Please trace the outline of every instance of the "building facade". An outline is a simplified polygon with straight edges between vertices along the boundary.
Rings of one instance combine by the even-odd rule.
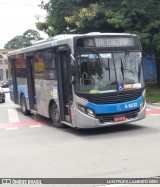
[[[7,54],[9,51],[13,51],[9,49],[0,49],[0,83],[6,82],[8,79],[8,59]]]

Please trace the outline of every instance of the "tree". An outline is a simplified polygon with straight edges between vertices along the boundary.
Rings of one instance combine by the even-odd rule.
[[[144,52],[156,52],[157,59],[158,83],[160,86],[160,13],[160,3],[155,4],[153,0],[92,0],[88,1],[84,0],[50,0],[47,4],[42,3],[41,8],[45,9],[48,14],[45,21],[37,23],[37,28],[46,32],[49,36],[53,36],[57,34],[68,33],[84,33],[96,31],[103,32],[123,32],[134,33],[139,35],[142,42]]]
[[[72,16],[65,17],[65,21],[71,25],[72,25],[74,32],[79,33],[84,33],[97,31],[104,32],[113,32],[117,29],[113,27],[112,24],[106,22],[106,18],[107,16],[111,17],[110,16],[111,11],[108,12],[108,15],[106,15],[105,3],[95,3],[95,4],[91,4],[87,7],[85,7],[78,10],[80,11],[75,11]]]
[[[42,39],[38,31],[30,29],[29,29],[23,33],[23,37],[27,39],[29,41],[30,41],[31,44],[34,42]]]
[[[89,4],[89,6],[81,9],[78,11],[74,12],[72,16],[65,17],[65,21],[71,25],[74,26],[74,30],[81,33],[86,32],[94,31],[107,32],[126,32],[138,34],[142,40],[143,46],[146,50],[154,50],[160,48],[159,32],[160,34],[160,6],[155,5],[152,1],[148,0],[140,0],[142,1],[136,0],[113,0],[111,1],[106,1],[104,2],[100,1],[93,4]]]
[[[16,36],[8,42],[5,44],[4,48],[9,49],[17,49],[29,46],[30,46],[34,43],[33,42],[43,39],[40,36],[39,32],[35,30],[29,29],[22,34],[24,35],[20,35]]]
[[[140,36],[141,42],[142,40],[143,51],[146,52],[155,53],[156,57],[157,71],[157,83],[160,87],[160,13],[159,15],[160,9],[160,4],[155,4],[150,0],[140,0],[142,1],[136,0],[123,0],[121,4],[121,9],[115,13],[113,17],[109,20],[108,20],[113,26],[118,28],[122,28],[124,32],[134,33]],[[120,16],[123,18],[118,21],[117,20],[117,16],[120,17]]]
[[[106,0],[92,0],[88,1],[84,0],[49,0],[49,2],[47,3],[42,2],[40,6],[47,11],[47,16],[45,22],[37,22],[37,28],[45,32],[50,36],[53,36],[57,34],[68,33],[83,33],[96,31],[103,32],[127,32],[134,33],[139,35],[143,43],[143,47],[147,50],[153,49],[160,49],[159,33],[160,29],[160,4],[155,4],[150,0]]]
[[[48,15],[46,18],[47,19],[43,22],[38,22],[36,25],[38,29],[45,32],[48,36],[52,36],[63,33],[67,33],[67,29],[68,25],[64,18],[71,15],[72,11],[74,8],[73,4],[74,4],[72,0],[51,0],[47,3],[45,5],[43,1],[40,6],[40,7],[45,10],[47,11]]]
[[[24,42],[25,44],[24,38],[21,36],[15,36],[15,37],[5,44],[4,48],[9,49],[16,49],[24,47]]]
[[[53,36],[58,34],[67,33],[83,33],[93,31],[99,31],[104,32],[108,31],[113,32],[114,28],[109,22],[106,26],[106,3],[110,10],[110,7],[114,6],[118,8],[121,1],[122,0],[107,0],[107,4],[105,0],[92,0],[88,1],[84,0],[49,0],[49,2],[45,4],[43,1],[40,6],[40,7],[45,10],[46,10],[47,14],[46,20],[43,22],[37,22],[37,29],[43,31],[49,35],[49,36]]]

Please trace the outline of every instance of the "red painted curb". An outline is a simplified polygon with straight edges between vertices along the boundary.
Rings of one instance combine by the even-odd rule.
[[[160,114],[160,110],[150,110],[145,112],[148,114]]]
[[[6,123],[0,124],[0,128],[5,128],[20,127],[28,126],[41,125],[47,125],[50,123],[46,121],[32,120],[31,121],[27,121],[13,122]]]

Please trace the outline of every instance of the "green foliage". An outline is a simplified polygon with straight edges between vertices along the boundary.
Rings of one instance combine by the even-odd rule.
[[[67,17],[65,17],[65,21],[71,25],[75,27],[74,32],[84,33],[94,31],[99,31],[100,27],[101,29],[101,31],[105,31],[107,28],[105,26],[105,12],[104,12],[101,4],[96,3],[94,4],[90,4],[88,7],[80,9],[79,11],[75,11],[73,16]],[[109,31],[109,28],[108,29]]]
[[[124,29],[124,32],[135,33],[139,35],[141,39],[143,46],[144,50],[148,51],[155,50],[155,48],[159,48],[157,44],[159,43],[155,42],[154,38],[160,31],[160,23],[159,25],[160,16],[159,11],[160,13],[160,5],[155,5],[152,1],[148,0],[140,0],[142,1],[136,0],[123,0],[121,5],[122,5],[121,9],[117,12],[113,18],[114,19],[118,18],[117,17],[117,13],[119,15],[124,15],[121,17],[125,20],[120,24],[122,25],[117,25],[116,23],[112,22],[113,25],[116,26],[120,27]]]
[[[160,102],[160,87],[157,86],[157,84],[153,83],[146,82],[146,99],[147,103],[153,103]]]
[[[50,36],[66,33],[76,33],[101,32],[121,32],[137,34],[141,40],[144,52],[155,52],[156,56],[157,66],[157,74],[158,76],[157,81],[160,86],[160,3],[154,4],[153,0],[87,0],[48,0],[48,3],[42,2],[40,6],[47,12],[46,21],[37,23],[37,28],[42,31],[46,33]]]
[[[16,36],[8,42],[6,43],[4,47],[7,49],[17,49],[29,46],[31,46],[33,42],[38,41],[36,40],[41,40],[42,38],[40,36],[39,32],[38,32],[35,30],[29,29],[23,33],[23,35]]]
[[[52,36],[63,33],[68,33],[68,24],[65,20],[65,17],[68,16],[72,15],[73,10],[78,9],[74,6],[75,2],[74,1],[68,0],[49,0],[49,2],[45,4],[42,2],[40,6],[41,8],[47,11],[48,15],[46,18],[47,19],[43,22],[37,22],[36,25],[38,29],[45,32],[48,36]]]
[[[36,41],[39,40],[43,39],[41,38],[39,32],[35,30],[29,29],[23,33],[23,37],[27,39],[29,41],[30,41],[31,44]]]
[[[57,34],[68,33],[83,33],[96,31],[103,32],[126,32],[138,34],[140,36],[143,46],[146,51],[151,50],[160,49],[160,12],[160,4],[155,4],[150,0],[92,0],[88,1],[84,0],[49,0],[49,2],[47,3],[42,2],[40,6],[47,11],[47,16],[45,22],[37,22],[37,28],[42,31],[46,32],[49,36],[53,36]]]
[[[19,35],[20,36],[15,36],[15,37],[5,44],[4,48],[9,49],[18,49],[23,47],[30,46],[30,42],[28,45],[28,42],[23,36]]]

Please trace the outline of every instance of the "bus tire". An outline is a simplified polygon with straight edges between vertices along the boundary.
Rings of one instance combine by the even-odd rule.
[[[50,108],[50,117],[53,123],[53,127],[54,126],[58,128],[63,128],[64,126],[65,125],[60,122],[60,112],[56,104],[54,103],[53,103]]]
[[[30,115],[31,114],[30,110],[27,109],[26,101],[24,95],[22,95],[21,98],[21,108],[24,115]]]

